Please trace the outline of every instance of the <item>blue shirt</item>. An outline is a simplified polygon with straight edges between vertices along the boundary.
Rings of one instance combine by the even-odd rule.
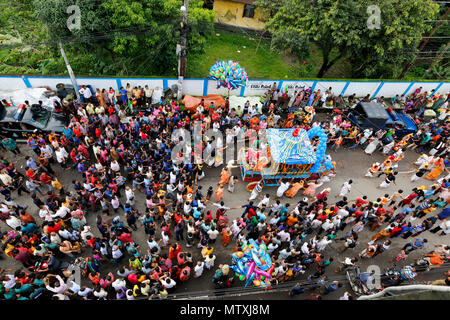
[[[127,91],[124,89],[123,89],[119,91],[119,93],[121,97],[122,101],[126,101],[127,99]]]
[[[72,138],[73,134],[73,133],[72,129],[69,128],[65,129],[67,128],[63,128],[62,131],[66,138],[70,140]]]
[[[409,213],[413,210],[411,209],[413,208],[407,207],[405,208],[399,212],[400,214],[405,213]]]
[[[415,242],[414,242],[414,246],[417,246],[415,247],[413,247],[411,248],[415,250],[419,248],[415,248],[417,247],[422,248],[424,248],[424,245],[426,244],[423,243],[421,238],[417,238]],[[411,242],[411,246],[413,243],[413,242]]]

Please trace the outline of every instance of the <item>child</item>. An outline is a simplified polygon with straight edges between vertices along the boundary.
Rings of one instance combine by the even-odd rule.
[[[192,233],[190,232],[188,232],[186,238],[186,247],[192,247],[192,245],[194,238]]]
[[[169,245],[169,241],[170,239],[168,233],[168,231],[163,231],[162,234],[163,245],[164,247],[168,245]]]
[[[207,191],[206,199],[209,200],[210,200],[214,191],[213,192],[213,188],[214,187],[210,186]]]

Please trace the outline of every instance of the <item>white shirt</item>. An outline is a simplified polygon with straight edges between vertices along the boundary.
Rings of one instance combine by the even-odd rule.
[[[59,163],[63,162],[68,156],[68,154],[64,147],[60,147],[59,151],[57,151],[55,152],[57,160]]]
[[[111,284],[112,286],[116,291],[116,292],[120,290],[122,288],[126,288],[126,281],[123,279],[117,279]]]
[[[350,184],[347,182],[345,182],[341,189],[340,194],[348,194],[346,193],[350,192],[351,188],[351,184]]]
[[[16,281],[15,276],[11,274],[7,274],[6,276],[8,276],[9,280],[7,281],[3,281],[3,284],[5,288],[10,289],[14,287],[16,283]]]
[[[342,208],[340,208],[339,210],[338,208],[337,215],[338,217],[342,219],[343,218],[347,217],[349,214],[350,213],[346,210]]]
[[[176,179],[177,177],[175,173],[171,171],[170,174],[170,184],[174,184],[176,183]]]
[[[314,230],[315,229],[321,226],[322,225],[322,221],[321,221],[317,219],[316,219],[312,221],[311,226]]]
[[[273,252],[274,251],[279,247],[278,244],[270,243],[267,247],[267,253],[272,254]]]
[[[306,254],[307,256],[309,253],[309,251],[308,242],[306,242],[302,245],[301,249],[302,253]]]
[[[290,241],[290,234],[288,233],[284,230],[283,230],[278,233],[279,237],[280,235],[280,240],[284,242]]]
[[[117,161],[116,162],[115,160],[111,162],[111,169],[116,172],[120,171],[120,166]]]
[[[285,183],[281,182],[280,186],[278,188],[277,192],[277,196],[280,197],[289,189],[290,183],[288,182]]]
[[[271,208],[272,212],[277,213],[279,211],[280,211],[282,205],[280,204],[274,203]]]
[[[120,258],[123,254],[120,249],[116,249],[118,250],[112,250],[112,256],[115,260],[116,259]]]
[[[322,227],[321,225],[322,229],[326,230],[325,231],[330,229],[334,226],[333,223],[332,224],[328,218],[322,225]]]
[[[44,209],[40,209],[39,212],[39,217],[43,219],[45,219],[48,213],[49,213],[49,210],[48,205],[47,207],[45,204]]]
[[[125,192],[127,201],[130,201],[131,198],[135,198],[135,196],[133,191],[130,187],[130,189],[126,189]]]
[[[54,218],[60,217],[63,218],[65,216],[69,213],[70,213],[70,209],[64,206],[61,206],[56,212],[54,215],[51,215],[53,219]]]
[[[269,197],[265,197],[258,203],[257,207],[261,208],[264,204],[267,207],[269,203],[270,199]]]
[[[217,237],[219,233],[219,231],[217,230],[209,230],[207,233],[209,237],[211,240],[215,240]]]
[[[89,99],[92,95],[91,90],[90,92],[89,88],[85,87],[87,88],[82,88],[79,90],[79,94],[80,93],[85,97],[83,98]]]
[[[317,244],[317,251],[323,251],[326,247],[326,246],[332,242],[331,240],[327,240],[326,238],[322,238]]]
[[[201,262],[201,265],[196,265],[194,268],[195,275],[198,277],[202,275],[204,268],[204,264],[205,266],[204,262]]]
[[[82,297],[86,297],[90,294],[89,293],[93,291],[93,289],[86,287],[88,288],[85,288],[79,291],[78,294],[78,295]]]
[[[173,288],[176,284],[176,283],[173,279],[167,278],[165,279],[161,280],[161,284],[166,288],[168,289]],[[169,279],[170,280],[168,284],[167,282],[167,279]]]

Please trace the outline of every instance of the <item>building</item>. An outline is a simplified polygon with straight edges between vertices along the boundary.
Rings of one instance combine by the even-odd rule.
[[[257,30],[263,30],[265,23],[267,20],[261,10],[261,9],[252,4],[257,0],[214,0],[213,10],[216,12],[216,22],[223,24]]]

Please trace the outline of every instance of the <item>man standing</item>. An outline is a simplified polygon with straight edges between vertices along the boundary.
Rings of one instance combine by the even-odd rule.
[[[16,146],[16,141],[11,138],[4,138],[2,141],[2,145],[5,149],[10,151],[16,155],[19,154],[21,154],[21,152],[17,145]]]
[[[84,85],[82,85],[79,91],[80,94],[82,94],[85,101],[86,102],[91,102],[92,104],[92,93],[89,88],[88,88]]]

